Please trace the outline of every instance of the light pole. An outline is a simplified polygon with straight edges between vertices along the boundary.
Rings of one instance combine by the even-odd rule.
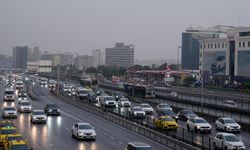
[[[57,72],[58,70],[58,74],[57,81],[58,79],[57,84],[57,94],[59,94],[59,81],[60,69],[60,65],[58,65]]]
[[[176,83],[178,87],[179,81],[179,68],[180,70],[179,65],[179,52],[180,54],[179,49],[183,47],[179,46],[178,45],[177,54],[177,77],[176,82],[178,83]]]
[[[202,46],[202,65],[201,70],[202,80],[201,95],[201,99],[202,97],[201,102],[201,113],[203,113],[203,108],[204,94],[204,54],[205,56],[204,50],[204,46]]]

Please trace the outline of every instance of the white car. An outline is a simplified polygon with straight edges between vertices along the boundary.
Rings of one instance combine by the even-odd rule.
[[[116,107],[116,101],[114,97],[112,96],[102,96],[104,97],[100,97],[100,100],[101,106],[106,107]]]
[[[3,108],[2,117],[5,118],[17,118],[17,111],[15,107],[11,106],[7,106]]]
[[[146,113],[145,112],[141,107],[132,107],[128,109],[128,114],[130,118],[145,118]]]
[[[88,139],[95,140],[96,138],[96,132],[93,126],[92,127],[89,123],[85,123],[81,122],[83,123],[75,123],[72,127],[72,137],[74,137],[78,139]]]
[[[216,130],[222,130],[232,132],[239,132],[241,131],[241,127],[234,119],[230,118],[220,118],[216,120],[215,124]]]
[[[194,130],[196,132],[200,131],[201,132],[206,132],[211,133],[212,126],[204,119],[200,117],[192,117],[188,119],[186,125],[187,129],[190,130]]]
[[[130,101],[126,98],[120,98],[118,101],[118,106],[121,107],[130,107],[131,105]]]
[[[232,150],[245,150],[246,148],[244,144],[238,137],[233,134],[227,133],[217,133],[215,137],[214,138],[213,143],[214,149]]]
[[[18,107],[17,108],[20,113],[25,112],[29,112],[30,114],[32,107],[30,102],[26,100],[23,100],[18,102]]]
[[[156,106],[156,110],[157,112],[162,111],[168,109],[172,110],[172,108],[166,103],[161,103]]]
[[[153,114],[153,110],[152,106],[146,103],[142,103],[142,104],[137,105],[144,110],[142,111],[145,111],[146,114]]]
[[[46,123],[47,121],[47,117],[44,111],[42,110],[33,110],[31,113],[31,120],[30,118],[31,123],[34,123],[32,124],[37,123],[41,123],[39,122],[43,123]]]
[[[237,103],[236,105],[235,101],[231,100],[226,100],[223,104],[223,106],[231,108],[237,108]]]

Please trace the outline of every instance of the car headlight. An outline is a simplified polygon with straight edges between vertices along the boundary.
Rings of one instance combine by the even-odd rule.
[[[240,124],[237,128],[241,129],[241,128]]]
[[[22,109],[25,107],[21,106],[21,110]]]
[[[200,129],[200,126],[198,124],[197,128]]]
[[[52,109],[49,109],[49,112],[52,112]]]
[[[58,112],[60,112],[60,109],[57,109]]]
[[[227,130],[228,129],[232,128],[230,126],[226,126]]]
[[[37,119],[37,117],[35,116],[32,118]]]
[[[94,136],[96,136],[96,132],[95,131],[91,134]]]

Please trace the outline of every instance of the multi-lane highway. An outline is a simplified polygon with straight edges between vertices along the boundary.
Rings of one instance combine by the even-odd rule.
[[[61,112],[61,116],[47,116],[47,124],[30,124],[30,114],[26,113],[19,114],[17,118],[12,120],[25,138],[28,140],[33,149],[38,150],[71,150],[75,149],[84,150],[103,150],[112,149],[117,150],[125,148],[128,142],[135,141],[139,141],[144,142],[149,144],[156,150],[162,150],[169,149],[162,145],[130,131],[117,125],[84,111],[65,103],[49,94],[46,88],[36,84],[31,87],[34,94],[39,99],[31,100],[33,109],[43,109],[47,103],[56,103],[60,106]],[[94,126],[97,133],[97,137],[96,141],[79,141],[71,137],[71,129],[72,125],[76,122],[89,122]],[[3,92],[3,86],[1,86],[0,89],[1,95]],[[4,103],[1,101],[2,106],[10,104]]]

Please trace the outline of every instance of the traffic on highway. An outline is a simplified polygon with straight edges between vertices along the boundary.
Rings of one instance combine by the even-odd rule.
[[[147,149],[170,149],[163,145],[130,131],[115,124],[109,122],[92,114],[86,112],[66,103],[50,94],[50,89],[55,86],[50,85],[51,81],[44,82],[44,77],[42,82],[38,81],[42,78],[37,76],[33,78],[28,75],[20,75],[6,74],[1,81],[0,91],[3,97],[1,113],[2,113],[1,126],[1,147],[4,149],[18,149],[22,150],[35,149],[78,149],[82,150],[89,149],[93,150],[98,149],[104,150],[109,149],[132,149],[135,147],[139,147]],[[81,97],[86,98],[81,90],[74,92]],[[22,87],[16,88],[16,81],[22,81]],[[68,95],[69,93],[66,89],[62,88]],[[9,138],[13,136],[20,138]],[[35,100],[32,96],[36,96]]]

